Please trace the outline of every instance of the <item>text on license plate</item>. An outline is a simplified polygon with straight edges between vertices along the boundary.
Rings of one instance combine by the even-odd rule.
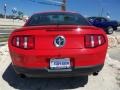
[[[66,69],[71,67],[70,63],[70,59],[68,58],[65,58],[61,59],[51,59],[50,62],[50,68],[53,69]]]

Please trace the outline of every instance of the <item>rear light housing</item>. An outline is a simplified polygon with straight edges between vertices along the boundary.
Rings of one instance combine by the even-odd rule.
[[[98,35],[94,34],[96,35],[92,34],[88,34],[90,35],[85,35],[85,41],[84,39],[85,43],[85,47],[88,48],[93,48],[103,45],[106,41],[104,35]]]
[[[34,36],[28,36],[30,35],[26,36],[22,35],[24,36],[14,36],[12,39],[12,46],[19,48],[26,49],[31,49],[35,48],[35,41]]]

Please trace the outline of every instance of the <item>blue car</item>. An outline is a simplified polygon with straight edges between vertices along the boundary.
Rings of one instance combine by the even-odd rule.
[[[100,28],[104,28],[102,29],[108,34],[112,34],[115,29],[116,31],[119,24],[117,21],[113,21],[103,17],[88,17],[88,21],[93,25]]]

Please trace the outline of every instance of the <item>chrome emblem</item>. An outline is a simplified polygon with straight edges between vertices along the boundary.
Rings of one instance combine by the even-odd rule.
[[[57,36],[54,41],[54,45],[59,48],[64,46],[66,41],[65,42],[65,38],[62,36]]]

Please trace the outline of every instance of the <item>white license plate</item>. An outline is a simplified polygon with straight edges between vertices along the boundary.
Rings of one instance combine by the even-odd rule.
[[[55,59],[50,59],[50,68],[53,69],[69,69],[71,66],[70,62],[70,58],[67,58],[57,59],[53,58]]]

